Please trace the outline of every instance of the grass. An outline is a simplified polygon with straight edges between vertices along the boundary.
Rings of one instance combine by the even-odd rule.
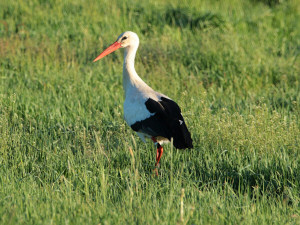
[[[299,119],[300,107],[300,59],[300,9],[297,1],[228,1],[179,1],[164,0],[151,2],[131,0],[91,1],[46,1],[42,0],[22,1],[0,1],[0,224],[242,224],[300,224],[300,123]],[[131,30],[138,33],[141,42],[136,61],[136,68],[141,77],[155,89],[166,94],[177,101],[181,107],[194,141],[194,150],[178,151],[167,144],[162,158],[159,178],[152,175],[156,150],[151,143],[143,143],[123,121],[122,63],[123,55],[122,49],[93,64],[93,59],[125,30]]]

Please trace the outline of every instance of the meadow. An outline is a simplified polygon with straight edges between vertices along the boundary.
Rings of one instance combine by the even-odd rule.
[[[279,224],[300,224],[300,58],[300,3],[295,0],[222,0],[159,0],[150,1],[128,0],[51,0],[6,1],[0,0],[0,224]],[[127,30],[135,31],[141,39],[136,61],[136,69],[141,78],[152,87],[177,101],[181,108],[194,141],[194,148],[190,150],[178,150],[169,145],[165,145],[158,176],[153,176],[156,148],[151,142],[143,143],[123,120],[122,49],[93,64],[93,59],[106,47],[115,41],[119,34]]]

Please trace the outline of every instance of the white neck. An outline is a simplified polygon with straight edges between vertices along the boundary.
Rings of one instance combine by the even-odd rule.
[[[134,45],[131,45],[125,48],[124,54],[123,71],[123,87],[125,91],[125,97],[128,90],[134,87],[138,88],[145,85],[147,86],[143,80],[139,77],[135,70],[134,65],[135,58],[138,47],[138,44]]]

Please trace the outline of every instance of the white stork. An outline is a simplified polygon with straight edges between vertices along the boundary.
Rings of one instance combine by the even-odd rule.
[[[155,91],[142,80],[135,71],[134,64],[136,54],[139,44],[139,39],[137,34],[130,31],[126,31],[119,36],[116,41],[101,53],[94,61],[95,62],[107,55],[120,48],[125,48],[123,67],[123,87],[125,91],[124,112],[124,117],[127,123],[138,135],[145,143],[145,138],[151,138],[157,147],[156,162],[155,166],[157,167],[163,152],[163,147],[160,145],[164,142],[169,142],[173,137],[173,143],[175,147],[179,149],[192,148],[193,146],[190,133],[187,128],[179,107],[176,102],[175,102],[165,95]]]

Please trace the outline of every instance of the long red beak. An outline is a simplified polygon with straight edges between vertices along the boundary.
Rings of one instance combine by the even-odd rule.
[[[92,61],[95,62],[107,55],[113,52],[121,47],[121,43],[115,42],[107,48],[98,56]]]

